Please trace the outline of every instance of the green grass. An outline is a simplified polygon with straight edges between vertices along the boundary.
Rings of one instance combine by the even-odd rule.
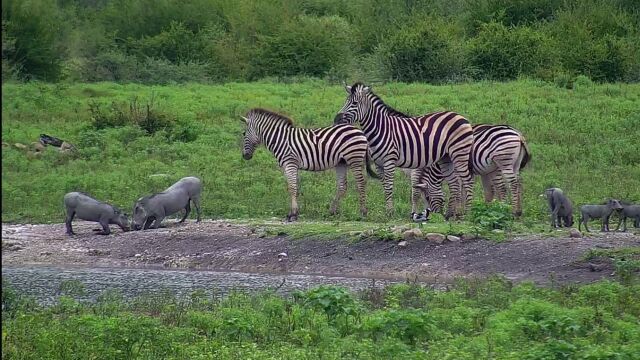
[[[223,298],[213,297],[199,290],[189,297],[177,298],[169,294],[139,297],[125,302],[116,292],[103,292],[95,303],[80,303],[73,298],[82,293],[81,283],[61,287],[62,296],[54,306],[42,308],[3,284],[2,295],[2,358],[11,359],[356,359],[480,359],[635,359],[640,351],[640,303],[640,286],[604,281],[589,285],[564,287],[556,289],[542,288],[526,283],[515,285],[499,277],[486,280],[460,280],[444,292],[413,284],[399,284],[380,289],[369,289],[356,294],[341,288],[325,286],[283,297],[270,293],[255,295],[231,294]]]
[[[65,216],[61,198],[68,191],[83,191],[130,211],[135,200],[141,196],[162,190],[183,176],[196,175],[204,180],[203,209],[205,217],[247,219],[285,218],[289,207],[285,181],[272,155],[263,146],[249,162],[241,158],[242,125],[239,116],[253,107],[265,107],[290,115],[299,126],[327,126],[346,98],[342,87],[321,81],[308,80],[300,83],[288,84],[264,82],[240,83],[213,86],[192,84],[168,86],[105,83],[91,84],[2,84],[2,141],[10,143],[32,143],[42,132],[70,141],[80,149],[77,157],[64,156],[51,148],[40,158],[29,158],[23,151],[8,147],[2,151],[2,222],[61,222]],[[587,86],[572,90],[561,89],[549,84],[531,80],[505,83],[482,82],[470,84],[438,86],[394,83],[373,87],[389,105],[415,115],[449,108],[464,115],[473,123],[506,123],[521,130],[529,142],[533,160],[523,172],[525,194],[523,228],[537,229],[546,219],[546,204],[538,195],[549,185],[559,186],[573,200],[576,210],[581,204],[599,203],[610,196],[640,202],[640,85],[612,84]],[[88,109],[91,101],[106,105],[115,101],[125,103],[137,96],[143,103],[153,95],[159,110],[188,123],[199,136],[192,142],[169,141],[162,131],[149,137],[130,126],[97,131],[92,127]],[[353,178],[339,215],[333,218],[328,215],[328,207],[335,190],[334,172],[301,173],[301,220],[340,222],[359,220]],[[410,212],[410,187],[406,177],[399,173],[395,179],[395,218],[385,216],[382,187],[378,181],[368,180],[369,222],[391,223],[406,219]],[[478,180],[475,197],[482,198]],[[161,173],[169,177],[149,177]],[[443,222],[437,215],[434,222]]]

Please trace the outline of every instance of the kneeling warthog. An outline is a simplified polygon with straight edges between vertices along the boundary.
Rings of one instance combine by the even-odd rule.
[[[74,235],[72,228],[72,221],[76,215],[83,220],[99,222],[102,227],[102,231],[98,234],[106,235],[110,234],[109,224],[113,224],[118,225],[124,232],[129,230],[129,217],[119,209],[109,204],[101,202],[83,193],[77,192],[69,192],[64,197],[64,202],[67,214],[66,219],[66,231],[68,235]]]
[[[196,177],[185,177],[180,180],[162,192],[141,198],[135,203],[133,211],[133,226],[134,230],[147,229],[154,223],[152,227],[157,229],[164,218],[185,208],[185,213],[180,222],[184,222],[191,212],[190,203],[192,201],[196,209],[198,223],[201,219],[200,208],[200,196],[202,188],[202,183],[200,179]]]

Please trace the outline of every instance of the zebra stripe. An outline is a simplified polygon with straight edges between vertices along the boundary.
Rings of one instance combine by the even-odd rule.
[[[456,178],[460,181],[463,192],[464,204],[460,210],[460,215],[469,207],[472,197],[473,185],[471,173],[469,169],[469,158],[473,140],[472,128],[467,119],[456,113],[448,111],[438,112],[414,117],[401,113],[387,105],[365,85],[358,83],[346,88],[348,95],[344,105],[335,117],[334,123],[347,123],[352,124],[359,122],[369,142],[371,156],[380,170],[384,173],[383,184],[388,215],[393,213],[393,177],[395,167],[414,169],[427,167],[446,157],[452,160]],[[412,201],[416,203],[420,195],[416,187],[417,183],[412,181]]]
[[[298,206],[297,201],[299,180],[298,175],[298,170],[319,171],[336,168],[337,180],[337,187],[336,196],[331,204],[330,211],[333,216],[336,212],[340,201],[346,193],[347,179],[347,168],[351,169],[356,180],[360,204],[360,211],[363,218],[368,213],[365,204],[365,187],[366,181],[362,171],[367,159],[368,144],[363,132],[359,129],[350,125],[336,125],[329,127],[313,129],[301,128],[296,128],[293,124],[292,120],[282,115],[263,109],[253,109],[243,118],[246,124],[243,145],[243,158],[247,160],[251,159],[257,146],[263,144],[276,158],[287,180],[289,193],[291,198],[291,209],[287,217],[288,221],[295,221],[298,216]]]
[[[507,125],[494,125],[481,124],[473,126],[474,139],[471,160],[473,173],[482,177],[485,202],[491,202],[495,195],[501,201],[507,198],[507,189],[505,182],[509,185],[512,198],[512,209],[515,216],[520,216],[522,212],[522,183],[520,172],[530,159],[530,153],[525,139],[519,131]],[[449,183],[452,173],[451,164],[445,160],[435,164],[431,167],[422,171],[418,170],[411,176],[417,176],[424,195],[428,198],[429,207],[433,212],[438,212],[443,208],[444,200],[444,193],[442,189],[442,182],[445,178]],[[458,192],[456,182],[450,182],[451,193],[455,197]],[[451,205],[445,216],[449,216],[452,211]]]

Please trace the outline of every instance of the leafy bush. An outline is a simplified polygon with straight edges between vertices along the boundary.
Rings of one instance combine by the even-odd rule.
[[[555,12],[562,4],[562,0],[520,0],[516,1],[506,0],[482,0],[467,3],[468,9],[463,19],[468,32],[474,34],[481,30],[483,25],[494,22],[499,23],[508,27],[513,26],[530,25],[534,23],[548,21],[552,20]]]
[[[190,122],[183,119],[178,119],[174,116],[158,110],[154,108],[154,97],[144,105],[139,102],[136,96],[129,103],[127,108],[124,104],[113,102],[108,110],[102,108],[100,104],[93,101],[89,103],[89,110],[93,129],[100,130],[111,128],[116,128],[128,126],[132,126],[141,130],[148,135],[152,135],[163,131],[167,140],[172,141],[190,142],[196,140],[198,136],[198,128]],[[124,131],[120,136],[123,143],[127,144],[135,140],[141,134],[136,131]],[[81,139],[81,144],[88,145],[92,143],[93,139],[87,141]]]
[[[350,294],[348,290],[342,287],[330,286],[321,286],[304,293],[298,294],[297,296],[302,299],[303,304],[312,308],[322,310],[326,314],[328,319],[332,320],[341,315],[350,316],[355,316],[359,314],[360,306],[356,301],[352,294]]]
[[[474,202],[471,208],[470,219],[473,224],[485,230],[502,229],[507,229],[512,226],[513,218],[511,212],[511,208],[508,204],[494,200],[490,203],[479,201]]]
[[[306,75],[321,77],[330,74],[343,74],[343,67],[351,62],[353,53],[351,37],[352,33],[348,23],[343,19],[336,16],[316,18],[302,15],[283,25],[272,35],[264,35],[259,37],[258,53],[252,58],[253,78],[270,75],[281,76]]]
[[[57,6],[55,2],[43,0],[26,1],[16,0],[3,0],[2,4],[3,38],[5,30],[7,37],[13,39],[13,50],[7,54],[10,65],[19,70],[22,77],[48,81],[56,81],[60,78],[64,51],[58,37],[64,23]],[[5,49],[3,44],[3,54]]]
[[[382,42],[378,51],[388,72],[394,80],[409,82],[417,81],[432,82],[442,82],[461,72],[461,56],[455,50],[452,38],[452,27],[444,22],[431,19],[422,19],[418,21],[411,21],[391,36]]]
[[[510,28],[498,23],[490,23],[482,26],[479,35],[470,41],[470,62],[479,69],[482,76],[491,79],[503,80],[514,79],[522,75],[534,76],[539,74],[543,68],[554,68],[554,58],[549,48],[550,40],[545,34],[530,27],[516,27]]]

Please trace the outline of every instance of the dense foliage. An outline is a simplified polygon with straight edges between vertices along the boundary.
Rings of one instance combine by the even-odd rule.
[[[265,107],[289,115],[297,126],[328,126],[345,100],[344,89],[317,79],[291,84],[267,82],[239,83],[211,86],[198,85],[148,86],[129,84],[4,84],[2,90],[2,140],[11,145],[2,150],[2,221],[60,222],[64,219],[63,196],[68,191],[83,191],[125,209],[131,209],[136,198],[162,190],[183,176],[194,175],[201,177],[204,183],[202,206],[205,218],[252,218],[285,217],[289,206],[285,179],[272,154],[262,146],[251,161],[242,160],[241,147],[243,126],[240,117],[253,107]],[[586,78],[579,78],[566,90],[567,83],[552,84],[532,81],[435,86],[395,83],[373,88],[391,106],[410,114],[422,114],[445,109],[457,111],[474,123],[506,123],[522,131],[529,144],[532,158],[523,171],[524,187],[524,223],[547,221],[545,200],[538,196],[546,187],[559,186],[573,201],[577,219],[580,205],[600,203],[609,197],[640,203],[640,142],[639,86],[619,84],[596,85]],[[317,173],[301,172],[301,219],[329,220],[328,206],[335,192],[335,171]],[[410,211],[410,188],[406,175],[398,173],[394,193],[396,219],[389,219],[384,214],[382,183],[370,178],[367,183],[368,220],[379,222],[408,218]],[[77,154],[64,154],[51,147],[39,155],[15,148],[14,143],[31,144],[42,132],[72,142],[78,149]],[[350,177],[347,194],[337,220],[359,220],[354,180]],[[495,209],[481,207],[477,217],[479,226],[511,228]],[[478,180],[474,197],[482,199],[482,191]]]
[[[283,297],[270,293],[253,296],[237,293],[220,298],[199,291],[186,298],[150,295],[126,301],[116,292],[105,292],[93,303],[81,303],[73,299],[83,290],[80,285],[66,286],[56,305],[43,309],[2,283],[2,357],[16,359],[186,359],[274,359],[370,359],[374,358],[447,359],[635,359],[640,351],[640,327],[639,286],[606,281],[590,285],[545,289],[529,284],[514,285],[507,281],[496,278],[484,281],[470,280],[457,282],[444,292],[413,284],[401,284],[354,294],[341,288],[325,286]]]
[[[640,74],[640,6],[637,0],[411,0],[286,0],[264,1],[191,0],[2,0],[2,79],[141,82],[145,83],[249,81],[266,77],[314,76],[332,79],[357,78],[365,80],[443,83],[482,79],[513,79],[523,76],[549,80],[585,75],[597,81],[639,81]]]

